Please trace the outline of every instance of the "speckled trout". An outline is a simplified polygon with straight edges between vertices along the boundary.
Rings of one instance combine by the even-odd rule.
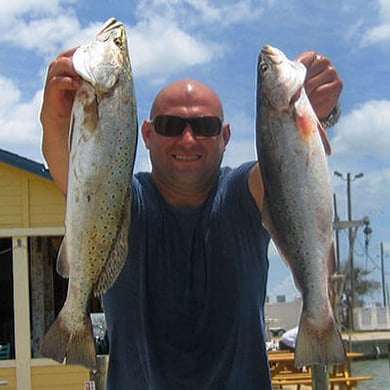
[[[61,245],[57,261],[57,271],[63,276],[69,278],[68,291],[65,303],[57,318],[45,336],[41,345],[41,355],[69,364],[78,364],[92,369],[96,369],[96,355],[91,322],[88,310],[88,305],[92,294],[100,295],[112,285],[120,272],[126,260],[128,251],[128,234],[131,217],[131,180],[137,140],[137,116],[132,74],[128,51],[126,33],[123,24],[111,18],[105,24],[93,43],[77,48],[73,56],[73,64],[76,72],[84,79],[76,94],[73,106],[70,134],[70,155],[65,223],[65,236]]]
[[[326,134],[312,108],[304,89],[306,70],[303,64],[288,59],[281,51],[270,46],[265,46],[259,55],[257,97],[257,151],[265,190],[263,217],[264,224],[277,247],[279,252],[291,269],[296,286],[301,292],[303,301],[295,352],[295,365],[300,366],[316,364],[324,365],[344,362],[345,353],[341,337],[333,315],[329,297],[329,275],[334,272],[334,252],[332,230],[333,209],[332,204],[332,192],[327,157],[330,152],[330,145]]]

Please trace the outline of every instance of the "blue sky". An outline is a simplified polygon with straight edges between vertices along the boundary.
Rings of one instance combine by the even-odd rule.
[[[353,175],[363,172],[365,177],[352,181],[353,219],[369,216],[373,232],[369,244],[369,253],[365,253],[363,232],[359,230],[355,250],[355,263],[372,270],[371,277],[380,281],[379,243],[384,242],[386,275],[390,287],[390,239],[389,235],[390,203],[390,2],[386,0],[332,0],[317,2],[310,0],[145,0],[132,1],[108,0],[100,2],[89,0],[13,0],[0,3],[0,148],[43,162],[40,150],[41,131],[38,119],[42,96],[42,90],[49,62],[63,50],[91,41],[103,22],[112,15],[126,24],[134,75],[140,121],[147,117],[153,97],[161,87],[176,79],[189,77],[201,80],[216,90],[224,104],[226,121],[230,122],[233,134],[225,155],[224,164],[233,166],[255,158],[254,130],[256,70],[257,55],[264,44],[270,44],[283,50],[292,59],[307,50],[316,50],[332,59],[344,81],[344,90],[341,99],[343,114],[337,126],[330,131],[333,153],[329,160],[331,172],[335,170]],[[271,266],[268,290],[272,301],[276,295],[285,294],[290,298],[297,296],[288,271],[271,246],[270,253]],[[332,179],[340,217],[346,220],[346,182],[334,176]],[[140,140],[136,170],[150,169],[147,154]],[[346,257],[347,231],[340,233],[342,248],[342,262]],[[380,291],[375,298],[381,300]]]

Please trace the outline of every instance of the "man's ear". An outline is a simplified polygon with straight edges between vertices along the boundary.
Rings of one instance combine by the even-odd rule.
[[[231,134],[230,125],[229,123],[225,123],[223,126],[222,133],[225,148],[228,143],[230,139]]]
[[[151,122],[147,120],[144,120],[144,121],[141,128],[142,135],[144,142],[146,148],[149,149],[151,135],[152,131],[153,131]]]

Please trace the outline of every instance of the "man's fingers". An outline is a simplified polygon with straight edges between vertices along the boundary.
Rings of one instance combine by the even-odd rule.
[[[59,59],[63,57],[66,57],[71,58],[76,50],[79,48],[77,47],[75,47],[64,51],[57,56],[57,59]]]
[[[52,62],[49,66],[47,77],[47,83],[56,87],[62,90],[73,89],[73,90],[78,88],[80,84],[81,80],[80,76],[76,73],[73,66],[72,57],[60,56]]]
[[[315,111],[319,118],[327,118],[334,108],[337,103],[343,87],[342,81],[335,68],[329,59],[311,50],[300,55],[296,60],[304,64],[307,69],[305,84],[305,89],[308,96]]]

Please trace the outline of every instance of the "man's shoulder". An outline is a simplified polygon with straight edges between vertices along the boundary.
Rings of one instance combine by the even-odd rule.
[[[246,162],[234,168],[228,167],[230,166],[225,166],[221,168],[220,178],[223,180],[236,178],[240,178],[247,179],[251,170],[256,163],[256,161],[252,161],[250,162]]]
[[[138,181],[150,180],[151,176],[151,172],[143,171],[139,171],[133,174],[133,181],[134,179]]]

